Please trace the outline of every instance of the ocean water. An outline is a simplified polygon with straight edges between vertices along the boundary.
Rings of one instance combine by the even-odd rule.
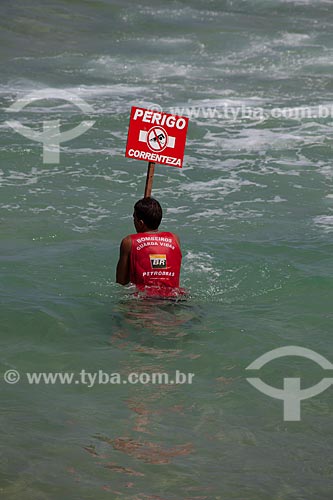
[[[0,497],[7,500],[205,500],[331,500],[333,493],[333,387],[301,403],[301,421],[285,421],[282,401],[266,396],[248,384],[246,367],[265,352],[285,346],[298,346],[313,350],[333,363],[332,332],[332,245],[333,223],[332,115],[314,116],[320,106],[333,109],[333,5],[331,0],[192,0],[186,1],[73,0],[2,0],[0,7],[0,88],[1,328]],[[124,157],[130,108],[135,105],[173,112],[177,109],[190,116],[184,168],[156,166],[153,194],[164,207],[163,228],[180,234],[183,252],[182,285],[191,292],[187,302],[151,302],[133,297],[132,291],[114,283],[121,237],[134,231],[132,220],[133,203],[143,195],[147,164]],[[45,99],[31,104],[13,117],[38,132],[45,120],[60,120],[62,130],[69,130],[85,119],[95,120],[93,128],[81,136],[61,145],[59,164],[43,164],[42,145],[18,134],[5,123],[14,116],[7,110],[17,99],[44,89]],[[180,385],[126,384],[28,384],[26,372],[66,372],[78,374],[83,370],[90,373],[133,373],[173,372],[194,373],[193,383]],[[300,377],[304,389],[333,374],[309,360],[291,356],[271,362],[255,376],[280,389],[285,377]],[[65,100],[55,99],[52,89],[79,97],[93,108],[87,115]],[[6,383],[2,377],[9,370],[17,370],[22,376],[17,384]],[[288,108],[294,113],[288,116],[274,114],[271,110]],[[311,109],[311,116],[298,116],[303,107]],[[252,115],[259,108],[264,116]]]

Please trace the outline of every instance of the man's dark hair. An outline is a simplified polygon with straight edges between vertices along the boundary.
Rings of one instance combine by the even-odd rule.
[[[162,209],[159,203],[156,199],[149,197],[138,200],[134,206],[134,211],[138,219],[142,220],[146,225],[149,229],[154,230],[158,228],[162,219]]]

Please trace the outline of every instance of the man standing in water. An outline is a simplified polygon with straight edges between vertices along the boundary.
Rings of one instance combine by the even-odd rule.
[[[174,296],[176,289],[179,289],[179,281],[182,255],[178,236],[169,232],[160,232],[158,228],[162,219],[162,209],[158,201],[149,197],[141,199],[135,204],[133,216],[135,229],[137,234],[131,234],[123,238],[120,247],[120,255],[116,272],[116,282],[125,285],[130,282],[136,285],[139,290],[147,290],[155,295]]]

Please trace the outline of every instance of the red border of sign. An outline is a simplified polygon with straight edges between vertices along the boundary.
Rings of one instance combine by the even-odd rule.
[[[131,112],[125,156],[129,158],[168,165],[182,168],[183,164],[187,133],[189,121],[188,117],[180,116],[133,106]],[[148,135],[150,130],[155,127],[158,127],[164,132],[164,137],[168,144],[159,152],[154,152],[148,143]],[[160,134],[163,138],[163,132]]]

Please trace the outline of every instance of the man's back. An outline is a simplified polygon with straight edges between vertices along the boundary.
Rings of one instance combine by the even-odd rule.
[[[173,233],[167,232],[146,232],[131,235],[130,274],[130,281],[140,287],[152,286],[163,287],[178,288],[182,256],[178,238]]]
[[[134,205],[133,220],[136,233],[127,236],[121,241],[119,258],[116,273],[116,282],[125,285],[131,282],[140,290],[145,290],[148,294],[166,297],[178,296],[180,292],[179,283],[182,255],[178,236],[170,232],[159,231],[159,226],[162,219],[162,208],[157,200],[149,197],[140,200]]]

